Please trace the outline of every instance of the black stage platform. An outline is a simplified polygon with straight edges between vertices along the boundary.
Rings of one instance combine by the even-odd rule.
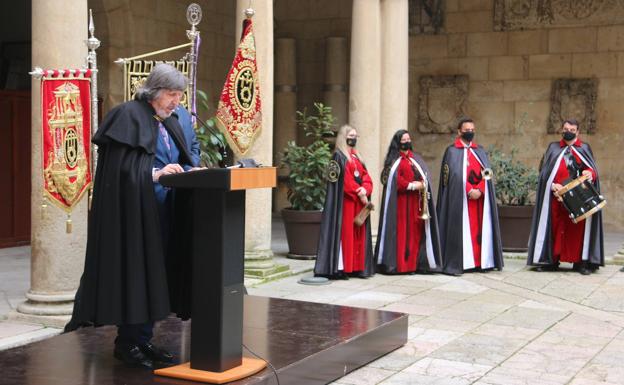
[[[407,343],[408,315],[384,311],[253,296],[245,296],[244,343],[257,354],[271,362],[278,371],[281,385],[292,384],[300,385],[328,383],[375,359]],[[115,327],[86,328],[25,346],[0,352],[0,385],[97,385],[124,384],[128,385],[159,384],[190,385],[197,382],[154,376],[151,371],[138,368],[128,368],[112,357],[113,342],[116,331]],[[180,362],[188,361],[190,348],[190,323],[171,318],[158,324],[155,333],[154,343],[173,352]],[[268,368],[251,377],[231,383],[238,385],[263,384],[277,384],[273,372]],[[254,357],[245,350],[245,356]]]

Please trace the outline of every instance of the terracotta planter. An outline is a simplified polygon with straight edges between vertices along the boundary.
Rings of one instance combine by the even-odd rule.
[[[499,205],[498,209],[502,242],[504,251],[515,252],[523,252],[527,251],[534,205],[526,206],[513,206]]]
[[[288,209],[284,209],[281,211],[284,222],[289,250],[287,257],[297,259],[315,259],[317,254],[317,249],[320,231],[320,226],[322,215],[322,211],[303,211]]]

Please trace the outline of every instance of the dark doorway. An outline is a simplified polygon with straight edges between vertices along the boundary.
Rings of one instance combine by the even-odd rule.
[[[30,244],[31,160],[31,80],[28,74],[31,67],[31,0],[26,1],[4,2],[0,5],[0,248]]]

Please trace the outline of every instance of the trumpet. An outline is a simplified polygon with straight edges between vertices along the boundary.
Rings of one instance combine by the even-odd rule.
[[[491,168],[485,168],[481,170],[481,175],[483,179],[488,180],[492,179],[493,175],[493,172]]]
[[[426,220],[430,219],[430,216],[428,203],[430,196],[428,189],[427,177],[426,174],[423,177],[422,184],[423,182],[423,187],[421,191],[421,213],[420,217],[422,220]]]

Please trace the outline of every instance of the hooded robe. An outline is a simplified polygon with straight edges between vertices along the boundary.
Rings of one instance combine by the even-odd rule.
[[[398,226],[406,227],[405,233],[409,241],[414,235],[407,234],[407,222],[398,220],[397,200],[398,196],[398,170],[402,158],[400,155],[387,171],[388,178],[383,189],[378,234],[378,239],[375,249],[375,258],[379,272],[390,274],[403,272],[397,266]],[[433,271],[441,271],[442,265],[439,240],[437,217],[433,198],[428,200],[429,219],[425,220],[418,236],[420,240],[417,249],[410,251],[410,256],[415,257],[416,265],[414,271],[428,272]],[[427,190],[430,197],[432,197],[431,181],[429,177],[429,171],[423,159],[410,151],[410,161],[420,176],[425,175],[427,179]],[[410,233],[417,229],[414,225],[416,221],[424,221],[420,218],[406,218],[409,223],[409,228],[413,229]],[[413,199],[412,204],[421,205],[420,199]],[[420,195],[420,190],[412,193]]]
[[[152,177],[152,170],[159,131],[154,109],[145,101],[134,100],[122,104],[109,111],[94,137],[92,142],[98,146],[98,159],[92,204],[89,219],[85,265],[76,296],[72,319],[66,327],[67,332],[85,324],[104,325],[139,324],[156,321],[168,317],[172,306],[170,302],[166,256],[162,240],[158,204],[156,199]],[[180,151],[179,164],[184,165],[193,165],[179,121],[173,116],[162,121],[164,126]],[[182,256],[169,256],[179,264],[191,263]]]
[[[561,162],[563,161],[564,153],[567,147],[559,142],[552,142],[548,147],[541,161],[536,203],[532,221],[531,233],[529,241],[527,265],[552,265],[558,262],[553,259],[553,238],[551,233],[552,223],[552,208],[554,197],[551,190],[551,186]],[[581,260],[596,265],[604,266],[604,251],[602,217],[603,212],[599,211],[574,226],[584,225],[581,253]],[[584,169],[592,169],[596,176],[592,180],[597,191],[600,191],[600,184],[597,177],[598,173],[591,147],[577,139],[570,149],[581,162]],[[566,219],[572,226],[571,219]]]
[[[467,184],[469,177],[467,172],[469,152],[476,158],[482,168],[491,168],[488,157],[484,149],[473,142],[470,147],[458,146],[459,139],[447,148],[443,157],[438,193],[437,206],[441,250],[444,263],[444,272],[448,274],[460,274],[466,270],[475,268],[475,263],[473,247],[473,237],[471,233],[471,223],[468,210]],[[481,202],[482,223],[476,238],[480,240],[479,244],[481,248],[480,269],[502,269],[503,263],[502,247],[494,186],[491,179],[483,182],[484,189]]]

